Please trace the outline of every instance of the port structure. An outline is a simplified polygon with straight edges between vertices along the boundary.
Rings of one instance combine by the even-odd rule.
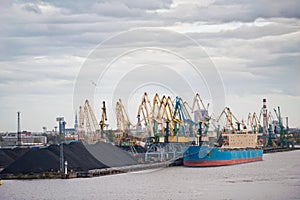
[[[230,132],[235,133],[239,131],[241,131],[241,124],[243,129],[246,129],[245,124],[241,122],[237,118],[232,112],[230,108],[229,107],[225,107],[219,116],[216,121],[219,122],[224,115],[225,117],[225,122],[224,129],[223,127],[224,132]]]
[[[268,112],[266,103],[266,99],[263,99],[263,105],[260,111],[259,117],[255,112],[248,114],[247,123],[242,120],[238,120],[236,116],[234,115],[229,107],[225,107],[221,114],[217,119],[217,121],[220,125],[220,120],[222,116],[225,116],[225,122],[222,128],[221,133],[234,133],[253,134],[257,134],[258,138],[257,145],[266,148],[264,149],[273,148],[294,148],[294,144],[292,138],[288,138],[288,125],[286,121],[286,128],[284,127],[283,122],[283,117],[281,116],[280,107],[274,110],[275,115],[277,119],[274,118],[271,111]]]
[[[147,150],[145,157],[150,160],[152,156],[156,156],[158,160],[162,160],[166,158],[172,158],[176,157],[183,152],[183,146],[186,147],[193,141],[202,134],[199,130],[207,131],[210,118],[207,110],[209,106],[205,107],[199,94],[196,94],[194,99],[193,106],[189,106],[187,102],[183,101],[181,97],[177,97],[173,101],[170,96],[163,95],[162,98],[156,93],[151,102],[147,93],[144,93],[138,106],[137,119],[137,123],[132,123],[128,116],[121,99],[118,100],[116,104],[117,128],[118,135],[116,140],[116,144],[122,146],[129,145],[134,146],[139,145],[143,147]],[[200,115],[192,121],[191,114],[196,114]],[[200,111],[196,111],[197,107]]]
[[[252,143],[252,147],[255,143],[258,146],[266,146],[271,142],[274,147],[274,140],[276,145],[285,138],[284,136],[276,137],[277,130],[277,126],[273,124],[274,119],[271,112],[267,112],[265,98],[259,116],[255,113],[248,113],[247,123],[243,120],[239,120],[233,113],[229,107],[225,107],[221,114],[216,118],[209,116],[208,112],[209,104],[205,106],[198,92],[194,97],[191,106],[179,96],[172,100],[170,96],[163,95],[161,98],[157,92],[151,100],[146,92],[142,96],[137,112],[135,124],[129,118],[121,99],[117,100],[115,109],[117,121],[117,128],[114,139],[115,144],[122,147],[128,147],[132,154],[137,154],[136,147],[141,147],[145,149],[145,158],[150,160],[154,157],[160,161],[169,158],[176,158],[182,153],[183,149],[192,143],[196,145],[201,145],[204,143],[209,143],[213,145],[218,145],[218,137],[226,134],[257,134],[259,141]],[[107,125],[104,121],[107,121],[105,102],[103,102],[101,119],[99,124],[88,100],[86,100],[84,105],[79,107],[79,121],[78,132],[84,136],[82,139],[91,143],[101,141],[101,138],[105,137],[104,130]],[[261,142],[263,134],[265,131],[264,125],[268,126],[268,132],[264,135],[268,134],[268,141]],[[225,118],[224,124],[221,123],[221,119]],[[280,125],[282,121],[278,120]],[[194,119],[190,116],[194,115]]]
[[[79,140],[86,142],[90,144],[95,143],[99,141],[106,141],[107,137],[105,133],[105,127],[108,127],[108,124],[105,123],[107,120],[105,101],[102,102],[103,106],[102,107],[102,112],[101,119],[98,123],[98,121],[90,103],[89,100],[85,100],[85,102],[83,106],[79,106],[79,121],[78,130]]]
[[[291,139],[287,138],[288,134],[288,124],[286,121],[286,129],[283,124],[283,120],[281,114],[280,108],[278,105],[277,111],[275,108],[274,111],[276,116],[278,120],[279,126],[279,141],[277,141],[277,146],[287,148],[294,148],[294,143]],[[275,132],[277,132],[276,130]]]
[[[155,94],[152,103],[149,99],[147,93],[144,93],[140,104],[138,108],[137,117],[137,123],[133,123],[129,120],[128,115],[122,103],[121,99],[117,102],[116,107],[116,111],[118,131],[127,133],[132,132],[139,134],[140,138],[151,138],[155,142],[163,141],[169,133],[169,137],[180,136],[188,136],[187,132],[192,129],[188,126],[194,125],[186,106],[180,97],[177,97],[173,104],[171,97],[163,96],[161,99],[158,94]]]
[[[256,113],[257,112],[253,112],[253,114],[249,113],[248,116],[247,121],[247,125],[250,126],[251,131],[255,134],[256,133],[262,132],[262,127],[260,123],[260,121]]]
[[[281,115],[281,113],[279,105],[277,109],[273,109],[275,114],[276,118],[273,116],[271,111],[268,112],[267,107],[266,100],[264,97],[263,101],[263,105],[260,111],[260,114],[258,118],[258,133],[261,133],[262,135],[263,146],[266,148],[294,148],[294,144],[292,140],[292,138],[288,138],[288,121],[286,121],[286,127],[284,127],[283,122],[283,118]],[[286,120],[288,120],[288,117],[286,117]]]

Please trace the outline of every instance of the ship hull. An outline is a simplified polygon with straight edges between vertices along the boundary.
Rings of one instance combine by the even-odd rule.
[[[210,148],[205,146],[191,146],[183,153],[183,165],[191,167],[204,167],[221,166],[238,164],[257,161],[261,161],[263,154],[263,149],[225,149],[214,147]]]

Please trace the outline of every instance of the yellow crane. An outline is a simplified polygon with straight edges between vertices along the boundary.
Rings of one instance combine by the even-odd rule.
[[[241,130],[240,125],[241,125],[241,121],[240,123],[239,121],[233,114],[229,107],[225,107],[223,111],[221,113],[217,120],[218,123],[219,121],[224,114],[225,116],[226,121],[225,123],[225,127],[224,127],[226,132],[230,131],[231,128],[232,132],[232,133],[236,133],[236,132]],[[236,125],[237,123],[237,127],[236,129],[233,123],[233,120],[235,120]]]
[[[120,132],[126,132],[130,130],[130,126],[132,125],[129,120],[128,116],[126,112],[123,104],[121,100],[122,99],[119,99],[116,104],[116,110],[117,126],[117,130]]]
[[[156,93],[153,98],[152,111],[151,115],[153,127],[153,129],[155,140],[158,140],[159,135],[162,135],[162,130],[164,129],[163,124],[163,122],[161,116],[161,112],[162,104],[165,98],[164,96],[163,99],[160,99],[159,95]]]
[[[99,137],[100,130],[99,125],[97,122],[97,121],[96,117],[88,100],[86,100],[84,104],[84,105],[79,107],[79,128],[78,126],[79,139],[81,140],[85,139],[89,143],[93,143],[97,141],[98,141]]]
[[[259,118],[258,117],[256,113],[254,112],[253,114],[249,113],[248,116],[247,124],[250,126],[253,132],[253,133],[257,133],[259,132],[261,127]]]
[[[168,128],[171,135],[173,135],[173,131],[174,127],[173,120],[172,121],[173,115],[174,106],[173,104],[170,96],[166,97],[164,95],[161,102],[161,106],[160,109],[163,109],[161,115],[160,114],[159,119],[161,119],[162,123],[166,123],[166,127],[164,129],[164,126],[162,131],[165,136],[166,132],[166,128]]]
[[[199,113],[199,118],[198,120],[202,122],[204,122],[209,118],[208,115],[208,109],[209,105],[208,103],[206,108],[199,94],[197,93],[194,98],[193,104],[191,108],[191,113],[194,113],[195,111],[195,107],[196,105]],[[203,117],[202,111],[204,111],[204,115]]]
[[[84,107],[84,111],[86,123],[87,133],[99,133],[99,128],[96,117],[94,113],[88,100],[86,100],[85,103]]]
[[[119,99],[116,104],[116,109],[117,125],[117,129],[118,131],[116,139],[116,144],[120,146],[130,146],[133,152],[135,152],[133,146],[137,145],[144,146],[144,143],[142,142],[143,138],[143,136],[134,136],[131,131],[131,128],[133,128],[137,127],[137,125],[133,125],[130,121],[128,117],[128,115],[121,100],[122,99]]]
[[[204,129],[204,133],[207,133],[209,128],[209,124],[211,124],[216,128],[217,128],[214,123],[209,123],[213,121],[213,120],[208,114],[209,103],[207,106],[205,106],[202,99],[199,94],[197,92],[193,100],[192,106],[191,106],[186,102],[184,102],[185,108],[189,108],[190,113],[193,114],[194,112],[194,115],[195,119],[190,121],[194,123],[190,123],[190,132],[194,134],[198,134],[199,135],[202,131],[202,129]],[[197,124],[198,126],[198,131],[197,128]]]
[[[152,114],[151,112],[152,110],[150,101],[146,92],[145,92],[142,98],[142,100],[139,106],[138,111],[137,117],[138,119],[138,124],[139,126],[142,121],[145,121],[146,130],[148,131],[149,137],[154,137],[154,133],[152,125]],[[142,119],[141,117],[142,114]]]

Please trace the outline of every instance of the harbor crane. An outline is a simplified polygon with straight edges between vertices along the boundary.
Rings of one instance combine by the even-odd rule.
[[[133,125],[129,120],[128,114],[127,113],[121,100],[122,99],[119,99],[116,104],[116,108],[117,126],[117,131],[118,131],[116,139],[116,144],[120,146],[129,146],[131,147],[136,144],[137,140],[137,138],[132,135],[131,132],[131,128],[137,127],[135,126],[137,125]]]
[[[86,100],[84,106],[84,111],[86,123],[87,133],[98,133],[100,132],[96,117],[94,113],[88,100]]]
[[[172,118],[174,107],[170,96],[166,97],[164,95],[161,102],[161,106],[160,109],[162,109],[162,112],[160,116],[158,117],[163,121],[161,122],[166,124],[166,125],[162,130],[163,136],[164,134],[166,139],[169,135],[174,135],[174,125],[172,122]],[[164,141],[167,142],[169,141]]]
[[[233,114],[229,107],[225,107],[223,111],[221,113],[217,120],[218,123],[219,121],[224,114],[226,119],[225,128],[224,126],[225,130],[225,131],[229,131],[231,128],[232,132],[232,133],[236,133],[236,132],[241,130],[241,126],[240,128],[241,123]],[[234,119],[237,126],[237,127],[236,129],[233,123],[233,121]]]
[[[172,120],[174,123],[174,135],[177,135],[177,124],[180,124],[181,126],[183,136],[184,134],[185,136],[187,131],[189,131],[191,134],[193,131],[193,127],[194,123],[191,119],[190,115],[186,107],[186,105],[180,97],[176,97],[176,101],[173,114]],[[187,130],[186,128],[187,126]]]
[[[163,124],[162,120],[160,116],[161,116],[161,107],[162,101],[157,93],[156,93],[153,98],[152,111],[153,129],[155,141],[159,140],[158,139],[158,135],[159,135],[158,131],[161,131],[163,128]]]
[[[207,110],[208,111],[209,104],[207,104],[206,108],[203,102],[203,101],[198,93],[197,93],[194,98],[193,104],[191,108],[191,112],[194,113],[195,111],[195,107],[196,105],[200,116],[200,120],[207,119],[208,117],[207,112],[208,114]],[[201,111],[203,110],[204,112],[204,117]]]
[[[209,103],[206,107],[203,102],[198,92],[194,97],[192,106],[189,106],[187,102],[183,103],[190,109],[190,112],[195,114],[195,118],[194,125],[197,126],[198,124],[198,129],[197,131],[198,135],[202,135],[204,129],[204,134],[208,132],[209,125],[211,118],[208,114]],[[192,128],[189,129],[192,131]],[[190,127],[192,127],[191,124]]]
[[[93,143],[97,141],[98,141],[99,138],[100,128],[95,115],[90,104],[88,100],[86,100],[84,104],[84,106],[80,106],[79,109],[79,125],[78,129],[79,137],[80,140],[84,140],[84,139],[88,141],[88,143]]]
[[[117,126],[117,130],[120,132],[126,132],[130,130],[130,126],[133,125],[130,123],[128,115],[121,100],[122,99],[119,99],[116,104],[116,110]]]
[[[252,130],[254,134],[262,132],[262,126],[260,125],[260,121],[256,113],[254,112],[253,114],[249,113],[248,116],[247,124],[251,127],[251,131]]]
[[[279,123],[279,130],[280,128],[279,132],[280,136],[278,143],[278,146],[289,148],[294,148],[294,144],[292,140],[287,139],[287,133],[285,127],[283,125],[281,113],[279,105],[277,109],[278,110],[274,109],[274,111],[275,113]]]
[[[145,123],[146,129],[148,131],[149,137],[154,137],[154,133],[152,125],[152,114],[151,112],[152,110],[150,101],[146,92],[145,92],[142,98],[142,100],[139,106],[138,111],[137,117],[138,119],[138,126],[140,126],[141,122],[141,114],[142,116],[142,121],[146,122]]]

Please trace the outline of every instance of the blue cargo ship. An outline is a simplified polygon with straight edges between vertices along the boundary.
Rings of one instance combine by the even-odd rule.
[[[249,162],[262,160],[263,153],[263,149],[226,149],[217,147],[199,146],[189,146],[187,150],[183,153],[183,162],[184,166],[204,167],[215,166],[220,166],[237,164]]]
[[[201,167],[220,166],[237,164],[256,161],[261,161],[263,156],[263,151],[258,142],[257,141],[257,134],[238,134],[228,133],[222,135],[222,144],[218,147],[215,146],[211,147],[208,145],[198,145],[200,146],[193,145],[188,147],[183,154],[183,165],[186,166],[197,167]]]

